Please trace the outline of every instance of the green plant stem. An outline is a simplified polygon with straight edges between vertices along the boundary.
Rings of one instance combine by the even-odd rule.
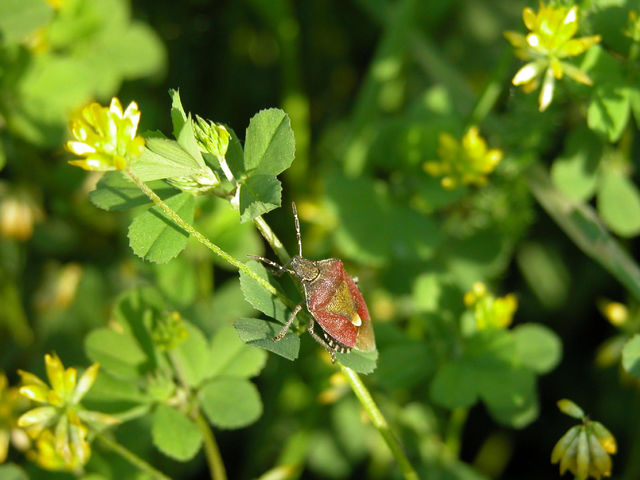
[[[187,232],[203,245],[235,267],[246,274],[258,283],[269,292],[285,300],[284,296],[279,292],[266,280],[258,275],[241,262],[214,244],[187,222],[184,220],[173,210],[151,189],[129,169],[125,170],[129,176],[149,199],[157,206],[172,220],[181,228]]]
[[[541,165],[536,163],[531,166],[527,172],[527,181],[529,188],[539,203],[556,223],[575,244],[586,254],[599,263],[621,283],[626,287],[636,300],[640,300],[640,268],[629,254],[620,245],[602,224],[596,212],[587,204],[574,201],[568,198],[553,185],[545,168]]]
[[[468,408],[456,408],[451,413],[446,433],[445,444],[449,452],[457,459],[460,453],[462,432],[465,423],[468,415]]]
[[[213,432],[209,424],[199,410],[195,418],[196,423],[202,435],[205,454],[211,475],[212,480],[227,480],[226,470]]]
[[[476,103],[467,123],[469,127],[481,123],[493,108],[501,93],[506,79],[509,73],[514,58],[510,47],[504,48],[497,67],[493,69],[493,73]]]
[[[209,469],[211,480],[227,480],[226,470],[213,432],[209,424],[202,414],[198,405],[194,405],[191,417],[195,420],[196,424],[202,435],[205,455]],[[188,392],[188,396],[195,400],[196,396],[193,396],[192,391],[184,375],[184,370],[180,361],[176,354],[170,351],[168,356],[171,363],[181,385]]]
[[[259,216],[254,219],[254,223],[263,237],[269,244],[283,265],[289,262],[290,256],[277,236],[263,218],[262,216]]]
[[[342,371],[347,377],[356,396],[369,416],[374,426],[379,432],[385,441],[403,474],[405,480],[419,480],[419,478],[401,447],[397,439],[391,430],[385,418],[358,374],[346,366],[339,364]]]
[[[161,480],[171,480],[171,478],[156,469],[144,460],[119,443],[100,433],[95,436],[96,438],[102,446],[114,452],[122,457],[141,471],[151,475],[153,478]]]

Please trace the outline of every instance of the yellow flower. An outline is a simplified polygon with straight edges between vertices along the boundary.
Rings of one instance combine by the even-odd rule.
[[[597,302],[599,308],[601,312],[610,323],[615,326],[620,326],[624,324],[629,320],[630,314],[627,306],[621,303],[603,299]]]
[[[22,187],[10,187],[3,182],[0,182],[0,235],[9,238],[20,241],[27,241],[32,235],[36,224],[44,219],[44,213],[36,196],[26,188]]]
[[[447,189],[453,189],[460,185],[486,185],[488,176],[496,167],[503,155],[501,150],[488,148],[485,140],[480,136],[478,127],[471,126],[460,142],[447,132],[441,132],[438,137],[438,151],[439,161],[428,161],[423,165],[424,171],[433,176],[442,176],[441,185]]]
[[[528,62],[513,76],[512,83],[517,86],[521,85],[527,93],[533,91],[539,86],[541,76],[543,80],[539,98],[539,111],[543,111],[551,104],[556,79],[561,79],[565,74],[578,82],[588,85],[593,85],[591,80],[583,71],[571,64],[561,60],[565,58],[579,55],[601,40],[601,35],[596,35],[578,38],[572,38],[578,30],[578,7],[551,7],[541,2],[537,13],[528,7],[523,10],[523,19],[526,26],[530,31],[526,36],[520,33],[512,31],[504,32],[504,36],[514,46],[516,56]]]
[[[7,378],[5,374],[0,371],[0,463],[3,463],[7,458],[10,441],[16,447],[21,450],[28,448],[30,442],[24,431],[18,428],[17,423],[18,416],[27,408],[27,401],[19,395],[17,387],[9,387]]]
[[[93,103],[83,108],[79,115],[72,119],[70,123],[70,131],[75,140],[67,141],[66,148],[73,153],[84,158],[80,160],[73,160],[68,163],[89,170],[103,171],[124,169],[137,157],[143,152],[145,143],[143,138],[136,135],[138,125],[141,115],[136,102],[131,102],[124,112],[120,100],[114,97],[109,107],[104,107],[97,103]]]
[[[83,464],[78,456],[72,456],[70,460],[66,460],[59,452],[56,448],[56,436],[49,430],[45,430],[38,438],[35,444],[35,448],[27,452],[27,457],[44,469],[52,471],[71,471],[78,470]]]
[[[565,413],[582,421],[581,425],[574,426],[567,431],[554,446],[551,456],[551,463],[559,463],[560,472],[561,476],[568,470],[579,480],[584,480],[591,476],[597,480],[611,475],[612,463],[610,454],[616,454],[617,448],[615,439],[609,430],[599,422],[590,420],[579,407],[569,400],[564,399],[558,402],[559,408]]]
[[[517,299],[514,294],[508,294],[503,297],[496,297],[487,292],[485,284],[477,281],[473,286],[471,291],[465,293],[464,298],[465,305],[472,310],[475,318],[476,328],[480,329],[499,328],[506,328],[511,325],[515,313],[518,307]]]
[[[24,413],[18,420],[18,425],[24,428],[32,438],[37,439],[45,435],[42,446],[43,451],[47,451],[49,443],[46,439],[50,434],[54,435],[53,445],[57,453],[65,462],[69,468],[87,462],[90,454],[90,448],[87,438],[88,428],[83,422],[97,424],[112,425],[119,422],[116,418],[102,413],[85,410],[80,403],[95,381],[99,367],[97,363],[89,367],[78,379],[76,369],[72,368],[65,369],[60,359],[56,354],[51,355],[45,354],[46,371],[50,386],[35,375],[19,370],[23,385],[19,390],[22,395],[42,405]]]

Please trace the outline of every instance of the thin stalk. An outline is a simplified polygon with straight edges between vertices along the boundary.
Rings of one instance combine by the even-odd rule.
[[[342,371],[348,379],[352,389],[363,407],[368,414],[374,426],[379,432],[385,441],[397,463],[406,480],[419,480],[419,478],[401,447],[397,439],[391,430],[385,418],[358,374],[346,366],[339,364]]]
[[[510,68],[513,62],[513,56],[510,48],[505,48],[501,56],[498,64],[480,96],[477,101],[468,121],[468,126],[481,123],[493,108],[501,93],[506,79],[510,71]]]
[[[171,480],[171,478],[156,469],[151,465],[141,458],[119,443],[100,433],[95,436],[96,438],[102,446],[114,452],[122,457],[141,471],[146,473],[158,480]]]
[[[193,410],[190,415],[194,420],[202,435],[205,455],[209,469],[210,476],[211,480],[227,480],[226,470],[213,432],[209,424],[203,416],[198,405],[194,405]],[[184,376],[184,371],[181,363],[174,352],[169,352],[168,356],[171,363],[180,383],[187,393],[188,397],[194,399],[191,389]]]
[[[262,216],[259,216],[254,219],[254,223],[263,237],[269,244],[283,265],[288,263],[290,259],[290,256],[277,236],[272,230]]]
[[[253,279],[269,292],[285,300],[282,294],[275,289],[268,281],[258,275],[241,262],[229,254],[213,243],[182,218],[173,210],[151,189],[129,169],[125,171],[146,196],[156,205],[172,220],[181,228],[214,253],[222,258]]]
[[[212,480],[227,480],[226,470],[213,432],[209,424],[199,410],[194,419],[202,435],[205,454],[211,475]]]
[[[608,231],[602,224],[596,211],[588,204],[574,201],[567,197],[553,185],[546,170],[542,165],[534,163],[527,172],[527,182],[530,190],[541,206],[573,242],[586,254],[599,263],[623,285],[629,290],[636,300],[640,300],[640,268],[633,258]]]
[[[451,413],[446,433],[445,444],[449,452],[456,458],[458,458],[460,453],[462,432],[465,423],[469,412],[467,408],[456,408]]]

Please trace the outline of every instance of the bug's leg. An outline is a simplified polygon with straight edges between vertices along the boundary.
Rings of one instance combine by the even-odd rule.
[[[298,304],[294,309],[291,314],[286,323],[278,334],[277,336],[273,337],[273,341],[278,341],[282,339],[286,334],[289,330],[297,314],[302,308],[302,304]]]
[[[264,257],[247,254],[247,256],[253,258],[262,262],[269,266],[270,266],[276,269],[276,272],[273,272],[277,275],[281,275],[287,271],[283,266],[276,263]]]
[[[314,328],[313,329],[315,322],[313,316],[311,316],[308,326],[308,331],[315,341],[325,348],[330,354],[332,363],[335,363],[336,359],[336,353],[335,349],[329,346],[319,335],[315,333]]]

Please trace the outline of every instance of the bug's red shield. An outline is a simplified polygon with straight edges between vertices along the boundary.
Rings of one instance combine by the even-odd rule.
[[[375,339],[367,306],[360,292],[352,279],[345,270],[341,261],[337,259],[328,259],[318,262],[321,272],[317,281],[307,287],[307,301],[309,310],[325,332],[338,342],[347,347],[363,351],[370,351],[375,349]]]

